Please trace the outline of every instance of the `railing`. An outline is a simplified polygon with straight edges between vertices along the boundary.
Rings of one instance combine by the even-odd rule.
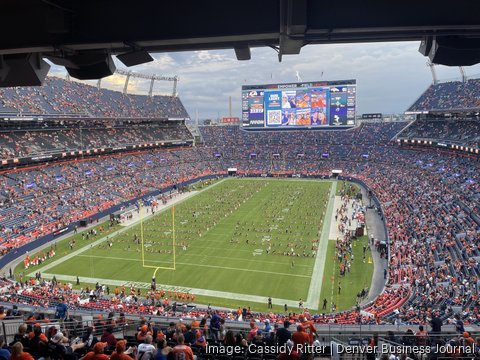
[[[140,320],[130,321],[126,323],[113,325],[107,323],[110,319],[78,319],[72,318],[61,322],[54,320],[50,322],[34,321],[30,322],[31,325],[38,323],[41,327],[43,333],[48,333],[48,330],[53,327],[58,331],[62,331],[72,337],[82,337],[87,331],[89,327],[94,327],[93,334],[100,337],[106,329],[111,329],[117,338],[123,338],[130,333],[134,333],[136,329],[140,324]],[[2,321],[0,329],[5,342],[8,344],[13,340],[16,333],[18,333],[19,326],[26,323],[21,317],[17,319]]]
[[[316,325],[317,339],[323,344],[328,344],[332,341],[336,341],[342,344],[353,346],[367,344],[367,340],[373,337],[378,337],[383,342],[391,345],[400,346],[405,344],[389,340],[389,332],[394,335],[400,340],[411,338],[411,343],[415,343],[417,338],[413,335],[408,335],[406,331],[412,329],[412,326],[400,325],[344,325],[331,324],[327,325]],[[98,318],[98,314],[79,311],[70,311],[71,319],[61,323],[57,320],[53,319],[49,322],[38,320],[31,321],[30,324],[39,323],[44,330],[52,326],[58,329],[68,330],[71,335],[82,336],[89,327],[95,327],[95,334],[101,334],[107,328],[112,326],[109,318]],[[139,316],[126,315],[124,322],[113,325],[113,331],[120,337],[134,334],[141,321]],[[20,316],[14,319],[2,321],[1,333],[5,338],[7,343],[12,340],[14,335],[18,332],[18,326],[26,322]],[[147,323],[153,324],[164,331],[171,322],[178,323],[182,317],[149,316],[145,319]],[[436,344],[439,339],[451,339],[457,335],[454,325],[443,326],[441,334],[428,334],[429,345]],[[226,330],[231,330],[236,333],[250,331],[249,321],[241,321],[225,320]],[[480,327],[468,327],[473,338],[480,334]],[[19,311],[32,310],[36,309],[32,307],[19,306]],[[195,320],[182,318],[183,324],[189,324]],[[53,317],[54,309],[43,312]],[[297,329],[292,325],[290,329],[293,333]],[[262,323],[257,323],[258,328],[262,330]]]

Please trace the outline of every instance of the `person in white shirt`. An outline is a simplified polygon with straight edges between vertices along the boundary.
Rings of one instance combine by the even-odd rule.
[[[153,340],[151,335],[147,335],[144,340],[144,343],[138,345],[136,360],[148,360],[152,359],[155,355],[156,351],[156,347],[152,344],[152,340]]]

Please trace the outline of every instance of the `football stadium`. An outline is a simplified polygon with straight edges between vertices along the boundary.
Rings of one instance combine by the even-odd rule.
[[[18,360],[57,359],[74,360],[289,360],[323,358],[339,360],[478,359],[480,355],[480,76],[471,75],[480,59],[477,5],[465,3],[465,14],[454,24],[432,10],[426,18],[404,21],[412,10],[379,8],[364,18],[322,23],[314,1],[269,1],[247,4],[257,10],[248,29],[242,19],[247,9],[239,4],[201,8],[200,3],[178,4],[178,11],[159,25],[149,12],[164,10],[157,4],[131,4],[139,17],[114,34],[112,19],[101,25],[98,17],[110,2],[95,4],[91,13],[85,4],[26,1],[37,14],[26,21],[31,37],[16,34],[0,43],[0,358]],[[427,56],[432,80],[422,91],[408,93],[409,106],[388,114],[381,110],[359,113],[362,105],[396,90],[368,88],[373,79],[342,68],[346,76],[326,78],[323,70],[314,70],[318,77],[302,79],[298,70],[278,71],[251,77],[247,65],[253,48],[268,47],[282,63],[283,55],[299,55],[301,47],[383,41],[420,41],[419,56]],[[197,104],[218,102],[202,83],[193,97],[190,87],[215,77],[214,61],[225,58],[244,81],[216,85],[229,99],[228,113],[199,120]],[[155,53],[188,54],[169,58],[197,68],[180,76],[151,73],[160,61]],[[446,67],[458,69],[461,78],[441,79],[436,73]],[[130,8],[112,2],[111,14],[125,20]],[[187,59],[189,51],[200,51],[208,69]],[[180,20],[193,19],[198,15],[198,30],[182,29]],[[20,9],[9,1],[7,26]],[[222,53],[226,48],[236,56],[230,59]],[[348,2],[352,12],[360,5]],[[328,4],[321,11],[335,11]]]

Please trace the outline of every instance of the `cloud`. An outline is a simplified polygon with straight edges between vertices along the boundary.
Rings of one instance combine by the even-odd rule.
[[[399,42],[394,43],[343,44],[309,45],[303,48],[300,55],[286,55],[280,64],[276,52],[269,48],[253,48],[251,61],[237,61],[233,50],[201,51],[154,54],[154,61],[131,69],[145,74],[172,75],[179,75],[178,92],[181,99],[190,115],[194,117],[197,110],[201,119],[228,115],[228,102],[231,95],[234,116],[241,116],[241,86],[247,84],[257,84],[291,82],[296,82],[296,70],[304,81],[326,80],[357,79],[358,88],[357,100],[359,113],[369,112],[398,113],[405,111],[432,82],[430,70],[426,65],[427,59],[417,51],[419,43],[415,42]],[[436,66],[439,79],[459,78],[460,74],[457,67]],[[117,76],[102,80],[102,86],[122,91],[125,77]],[[133,80],[129,90],[131,92],[147,94],[150,83],[146,80]],[[164,81],[156,81],[154,89],[154,93],[171,93],[174,84]],[[468,75],[480,74],[480,65],[465,68]],[[116,66],[123,67],[118,61]]]

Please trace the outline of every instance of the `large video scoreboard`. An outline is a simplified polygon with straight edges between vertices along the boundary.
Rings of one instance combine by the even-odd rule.
[[[296,83],[253,85],[242,86],[242,123],[244,127],[265,127],[269,128],[282,127],[311,127],[334,126],[351,126],[355,125],[356,105],[356,80],[343,80],[339,81],[323,81]]]

